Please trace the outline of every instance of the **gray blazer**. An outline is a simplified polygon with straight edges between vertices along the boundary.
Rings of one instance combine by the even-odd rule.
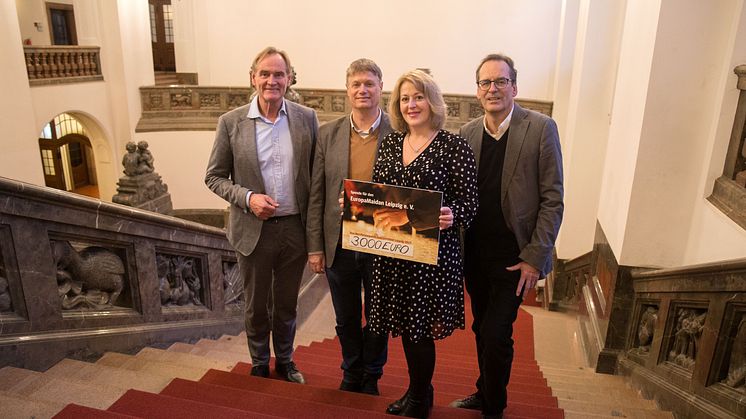
[[[308,209],[307,240],[309,253],[323,251],[325,255],[326,266],[331,267],[337,247],[341,225],[340,209],[338,201],[343,187],[343,179],[348,178],[351,129],[349,114],[320,126],[319,139],[315,153],[311,186],[311,193]],[[383,138],[393,131],[387,113],[382,113],[378,141],[379,149]]]
[[[508,140],[501,181],[501,204],[506,223],[515,236],[520,250],[520,259],[540,270],[542,277],[552,270],[552,253],[563,215],[563,171],[560,144],[556,123],[550,118],[544,115],[530,110],[526,110],[515,104],[510,126]],[[479,166],[481,147],[484,130],[483,117],[468,122],[461,128],[460,135],[466,139],[472,148]]]
[[[249,103],[224,114],[219,119],[214,143],[206,172],[205,183],[213,192],[231,204],[227,230],[227,238],[235,250],[246,256],[253,252],[260,235],[263,222],[248,210],[246,202],[247,192],[266,193],[260,168],[256,144],[255,120],[248,118]],[[310,185],[310,175],[313,151],[318,134],[318,121],[314,110],[287,100],[285,101],[293,149],[295,176],[295,192],[302,219],[305,224]]]

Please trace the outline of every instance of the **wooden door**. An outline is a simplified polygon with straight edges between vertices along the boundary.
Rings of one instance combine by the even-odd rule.
[[[175,71],[174,35],[172,6],[170,0],[149,0],[151,28],[151,35],[154,71]]]
[[[66,190],[63,170],[61,158],[61,147],[57,144],[53,143],[49,145],[50,141],[45,139],[39,139],[39,145],[46,186],[62,190]]]
[[[50,3],[46,3],[48,21],[51,41],[53,45],[77,45],[77,34],[75,22],[73,5],[69,4]]]
[[[86,144],[78,139],[72,139],[68,144],[68,149],[72,170],[73,188],[76,189],[82,186],[90,185],[86,148]]]

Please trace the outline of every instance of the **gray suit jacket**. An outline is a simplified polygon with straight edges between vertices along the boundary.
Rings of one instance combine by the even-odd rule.
[[[326,265],[331,268],[338,242],[341,225],[340,209],[338,201],[343,187],[343,179],[348,178],[349,166],[350,141],[351,131],[349,114],[320,126],[319,135],[319,140],[316,148],[311,186],[311,196],[309,202],[307,232],[308,252],[324,251]],[[387,113],[382,113],[378,141],[379,148],[384,137],[393,131]]]
[[[247,256],[253,252],[260,235],[263,222],[249,211],[246,204],[247,192],[266,193],[260,169],[257,150],[255,121],[247,117],[250,103],[224,114],[219,118],[215,140],[209,161],[205,179],[206,185],[215,193],[230,203],[230,213],[227,228],[227,238],[236,251]],[[318,120],[313,109],[285,100],[289,126],[293,149],[295,176],[295,191],[300,214],[305,223],[310,184],[310,174],[314,147],[318,134]]]
[[[506,223],[515,235],[520,251],[520,259],[540,270],[542,277],[552,270],[552,252],[563,215],[563,171],[560,144],[556,123],[550,118],[544,115],[530,110],[526,110],[515,104],[510,126],[507,146],[501,180],[501,204]],[[479,167],[482,140],[484,131],[483,118],[479,117],[461,127],[460,135],[466,139],[472,148]]]

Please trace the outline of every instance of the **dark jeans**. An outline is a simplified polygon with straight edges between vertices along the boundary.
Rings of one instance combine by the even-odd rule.
[[[341,344],[343,360],[341,367],[344,371],[344,380],[355,384],[361,382],[364,373],[377,378],[381,377],[387,357],[387,343],[388,337],[372,333],[367,326],[362,326],[362,319],[363,302],[361,296],[361,289],[365,290],[365,318],[369,319],[370,311],[369,295],[371,280],[373,256],[369,254],[343,249],[338,246],[333,264],[326,272],[336,317],[336,331]]]
[[[482,266],[478,269],[467,271],[466,288],[470,296],[473,319],[472,329],[476,336],[477,350],[480,374],[476,384],[478,392],[482,398],[484,414],[497,414],[503,411],[507,405],[507,387],[509,380],[514,352],[512,335],[514,322],[517,317],[517,312],[522,301],[522,296],[517,297],[515,293],[520,277],[520,271],[508,272],[505,268],[515,263],[496,263],[490,270]]]

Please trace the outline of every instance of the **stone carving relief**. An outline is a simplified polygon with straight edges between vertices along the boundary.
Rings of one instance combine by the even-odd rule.
[[[150,108],[154,110],[162,109],[163,107],[163,99],[161,94],[151,94],[149,97]]]
[[[324,96],[307,96],[304,100],[304,105],[308,107],[312,108],[318,111],[324,111]]]
[[[730,360],[726,377],[722,383],[743,393],[746,393],[746,314],[742,315],[736,331],[730,353]]]
[[[673,331],[673,341],[668,354],[668,360],[689,370],[693,371],[701,335],[706,317],[706,310],[687,308],[680,308],[677,312],[676,321]]]
[[[237,304],[243,302],[243,279],[239,272],[239,267],[237,263],[223,261],[223,275],[224,303],[225,305],[232,304]]]
[[[192,97],[191,93],[171,93],[170,97],[171,99],[171,108],[192,108]]]
[[[460,103],[456,101],[448,101],[446,102],[447,110],[447,116],[450,117],[456,117],[456,118],[460,117]]]
[[[332,96],[332,112],[343,113],[345,110],[345,97],[343,96]]]
[[[637,328],[637,334],[638,342],[637,351],[645,354],[649,353],[652,342],[653,341],[654,333],[658,318],[658,307],[654,306],[646,306],[643,311]]]
[[[58,286],[58,292],[63,310],[84,309],[94,309],[98,310],[114,308],[124,286],[125,269],[123,261],[117,254],[106,248],[95,246],[89,246],[76,250],[68,241],[52,240],[51,244],[54,261],[56,265],[56,278]]]
[[[172,205],[167,185],[162,182],[161,176],[154,171],[154,159],[147,141],[141,141],[136,144],[132,141],[126,144],[127,153],[123,157],[122,161],[124,176],[120,178],[117,184],[117,194],[112,197],[112,201],[116,203],[163,213],[171,213]]]
[[[180,306],[193,305],[199,306],[203,305],[200,292],[202,288],[202,284],[199,274],[199,260],[193,257],[177,255],[156,254],[157,271],[159,282],[159,293],[162,306],[171,306],[176,305]]]
[[[586,284],[588,277],[588,273],[582,272],[574,272],[570,274],[566,283],[565,298],[563,299],[563,303],[573,305],[578,303],[579,297],[581,293],[582,287]]]
[[[483,115],[484,113],[483,109],[480,104],[471,103],[470,105],[469,103],[469,118],[471,119],[479,117]]]
[[[200,103],[200,108],[211,109],[220,109],[220,94],[212,93],[205,93],[199,95]]]
[[[249,94],[228,94],[228,105],[229,109],[233,109],[244,105],[249,103]]]

